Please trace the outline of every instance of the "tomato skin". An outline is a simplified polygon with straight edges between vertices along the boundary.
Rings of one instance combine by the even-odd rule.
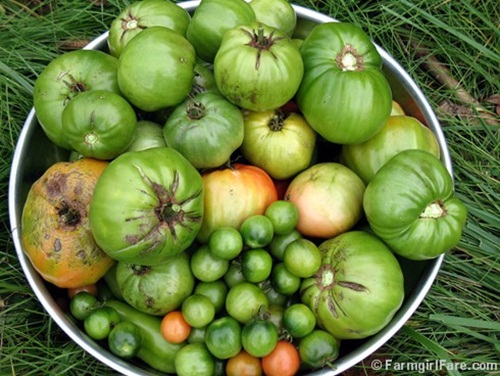
[[[162,319],[161,324],[161,332],[163,337],[169,342],[177,344],[186,341],[191,333],[192,328],[187,322],[182,314],[180,310],[169,311]]]
[[[213,320],[207,327],[205,333],[205,341],[208,348],[213,355],[219,359],[228,359],[236,355],[240,352],[242,347],[241,340],[241,327],[237,320],[229,316],[221,316],[223,317]]]
[[[342,163],[355,172],[367,185],[376,173],[389,159],[397,154],[401,151],[409,149],[420,149],[428,151],[438,158],[440,157],[440,148],[436,137],[433,132],[414,117],[406,116],[390,116],[384,125],[380,132],[362,144],[342,145],[341,156]]]
[[[204,0],[196,8],[186,32],[187,39],[191,42],[195,49],[198,56],[203,60],[212,64],[219,48],[223,37],[226,32],[234,27],[255,21],[255,14],[249,4],[242,0]]]
[[[261,167],[273,178],[279,180],[285,180],[292,177],[309,166],[312,162],[316,143],[316,133],[299,113],[286,113],[277,109],[258,112],[246,111],[244,115],[244,129],[245,133],[241,147],[241,153],[251,164]]]
[[[262,358],[261,362],[264,373],[267,376],[292,376],[296,374],[300,367],[300,359],[298,351],[292,343],[284,340],[280,340],[272,352],[268,355]]]
[[[244,350],[243,350],[235,356],[227,360],[225,371],[227,376],[258,376],[262,375],[262,368],[260,359],[249,354]]]
[[[215,316],[215,308],[213,304],[209,298],[204,295],[195,293],[189,296],[183,301],[182,306],[182,313],[185,319],[191,327],[200,328],[207,326],[214,318]]]
[[[253,215],[245,219],[241,225],[239,230],[242,236],[243,241],[245,245],[252,249],[262,248],[266,246],[270,243],[272,239],[274,234],[274,230],[273,225],[270,219],[263,214],[256,214],[258,215]]]
[[[262,307],[268,307],[269,303],[268,299],[264,292],[255,284],[248,282],[242,282],[230,288],[226,300],[226,310],[228,314],[239,322],[243,324],[247,323],[253,318],[257,316]]]
[[[211,301],[214,306],[216,313],[220,312],[224,307],[225,300],[228,291],[228,287],[222,279],[217,280],[212,282],[203,282],[201,281],[196,284],[194,291],[194,293],[203,295],[207,297]]]
[[[404,282],[403,273],[398,261],[390,249],[379,239],[374,235],[361,231],[350,231],[327,240],[319,245],[322,255],[322,265],[314,277],[303,279],[300,288],[301,301],[305,304],[315,313],[318,325],[338,339],[357,339],[364,338],[378,332],[389,322],[400,307],[404,298]]]
[[[111,330],[108,337],[108,345],[112,353],[122,358],[128,359],[136,356],[141,348],[142,342],[142,333],[140,328],[135,323],[123,321],[114,326]]]
[[[295,303],[285,308],[283,315],[283,326],[290,335],[295,338],[302,338],[311,333],[314,329],[316,325],[316,319],[313,312],[309,307],[304,304],[300,303]]]
[[[261,282],[267,279],[271,273],[273,260],[271,256],[265,249],[252,249],[245,251],[242,255],[241,260],[241,264],[242,272],[246,280],[250,282],[255,283]]]
[[[297,276],[303,278],[308,278],[315,274],[321,265],[321,261],[322,257],[321,252],[315,244],[309,239],[301,238],[303,239],[298,239],[290,243],[286,248],[283,257],[283,262],[288,271]]]
[[[363,201],[363,206],[371,229],[396,253],[406,258],[414,260],[423,260],[435,258],[458,244],[467,218],[467,208],[461,200],[454,195],[452,177],[440,160],[430,153],[423,150],[411,149],[402,151],[388,161],[376,174],[367,187]]]
[[[214,74],[217,85],[220,91],[225,97],[238,106],[245,109],[255,111],[263,111],[275,109],[287,103],[297,92],[303,76],[303,63],[298,47],[285,35],[279,31],[264,24],[253,23],[233,28],[226,32],[224,36],[214,61]]]
[[[185,36],[187,28],[191,18],[187,11],[173,2],[158,0],[149,0],[145,2],[135,2],[130,4],[121,11],[112,22],[109,29],[109,34],[107,41],[111,55],[118,57],[129,41],[143,30],[153,26],[162,26],[172,29]]]
[[[250,4],[256,16],[256,20],[279,30],[288,36],[291,37],[296,26],[297,16],[293,7],[287,0],[252,0]]]
[[[214,170],[202,174],[204,195],[204,216],[196,239],[202,243],[206,243],[213,230],[222,227],[232,227],[239,229],[244,220],[252,215],[264,213],[268,205],[277,200],[277,192],[272,180],[267,173],[258,167],[246,164],[236,163],[230,167],[219,170]]]
[[[299,108],[310,126],[328,141],[339,144],[353,144],[367,141],[380,130],[391,113],[392,105],[392,95],[391,88],[382,70],[382,59],[368,35],[356,25],[351,23],[327,22],[315,26],[304,41],[300,48],[304,64],[304,77],[296,97]]]
[[[203,282],[213,282],[221,278],[229,270],[229,261],[215,256],[210,250],[208,245],[205,244],[195,250],[190,259],[191,270],[194,276],[199,280]]]
[[[210,353],[205,344],[201,343],[190,343],[181,348],[175,357],[175,368],[177,376],[210,376],[214,375],[215,367],[215,361],[213,357]]]
[[[71,313],[76,319],[80,320],[84,320],[92,311],[98,307],[98,303],[97,298],[93,295],[85,291],[81,291],[70,298],[69,308]]]
[[[321,368],[333,362],[339,356],[339,348],[340,342],[329,333],[323,330],[316,329],[300,340],[299,345],[298,345],[300,357],[303,363],[309,367],[314,368]]]
[[[154,122],[146,120],[137,120],[136,130],[132,142],[126,150],[127,151],[138,151],[147,149],[155,147],[162,147],[166,146],[165,140],[164,140],[162,127],[158,124]]]
[[[120,93],[117,79],[118,59],[104,52],[95,50],[75,50],[59,56],[50,62],[41,73],[35,82],[34,93],[34,106],[37,118],[48,138],[58,146],[70,150],[71,148],[62,129],[61,115],[66,105],[81,92],[92,90],[105,90]]]
[[[234,151],[242,144],[244,135],[244,124],[242,111],[222,96],[212,92],[204,92],[199,94],[192,96],[176,107],[168,118],[163,129],[164,137],[167,145],[177,150],[184,156],[198,169],[216,168],[227,162]]]
[[[105,306],[101,307],[98,307],[93,310],[85,317],[83,321],[85,332],[92,338],[96,340],[101,340],[106,339],[109,335],[113,327],[121,321],[121,319],[117,311],[110,307]]]

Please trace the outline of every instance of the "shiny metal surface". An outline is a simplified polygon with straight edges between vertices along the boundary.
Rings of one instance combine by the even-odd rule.
[[[49,288],[33,268],[23,251],[20,240],[20,230],[22,210],[29,187],[53,162],[67,158],[68,153],[57,148],[46,138],[37,121],[33,108],[26,120],[16,147],[11,170],[9,192],[9,211],[13,241],[19,260],[28,282],[43,306],[65,333],[87,352],[116,371],[128,376],[161,375],[156,371],[122,360],[110,353],[84,334],[74,322],[65,315],[52,296]],[[423,262],[416,262],[401,260],[405,276],[406,299],[403,305],[388,326],[374,336],[362,341],[344,341],[339,358],[334,364],[334,369],[318,370],[310,375],[336,375],[350,368],[373,353],[392,337],[414,313],[430,289],[440,268],[443,258],[443,256],[431,261]],[[395,99],[402,105],[406,113],[420,119],[433,131],[437,138],[442,152],[442,161],[452,175],[452,165],[446,142],[438,121],[426,98],[410,76],[386,51],[378,47],[384,61],[384,69],[392,87]],[[319,23],[335,21],[331,18],[302,7],[294,6],[299,18]],[[107,34],[103,34],[88,45],[85,49],[102,49],[106,47]],[[179,4],[189,11],[193,11],[200,1],[187,1]]]

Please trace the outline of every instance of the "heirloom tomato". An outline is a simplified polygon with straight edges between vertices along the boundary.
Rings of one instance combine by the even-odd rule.
[[[139,109],[148,112],[152,112],[180,104],[190,92],[193,85],[196,57],[194,48],[181,34],[168,28],[156,26],[144,30],[131,40],[123,50],[119,58],[117,76],[119,87],[124,97]]]
[[[158,147],[145,150],[125,153],[110,162],[96,185],[90,208],[90,220],[92,232],[96,241],[108,255],[117,260],[140,265],[156,265],[166,261],[171,257],[183,251],[193,242],[200,227],[203,216],[203,195],[202,180],[200,174],[179,152],[167,147]]]
[[[285,35],[276,29],[260,23],[254,23],[236,27],[226,32],[214,61],[214,72],[216,83],[221,93],[232,102],[242,108],[254,111],[263,111],[275,109],[287,103],[295,94],[301,82],[303,75],[303,62],[298,47]]]
[[[367,219],[372,230],[379,237],[396,253],[406,258],[416,260],[432,259],[449,250],[458,244],[467,215],[467,209],[461,200],[454,194],[452,177],[441,161],[432,154],[423,150],[412,149],[402,151],[389,160],[375,175],[366,188],[363,205]]]
[[[162,147],[166,146],[166,144],[163,135],[163,131],[162,127],[158,124],[154,122],[146,120],[139,120],[136,126],[136,130],[132,142],[126,150],[127,151],[138,151],[155,147]]]
[[[91,50],[75,50],[58,56],[48,64],[35,81],[34,94],[34,107],[41,126],[48,138],[58,146],[67,149],[71,149],[62,129],[61,115],[67,104],[80,93],[92,90],[106,90],[119,93],[117,78],[118,59],[101,51]]]
[[[111,160],[123,152],[133,141],[137,127],[137,121],[135,112],[131,105],[120,95],[110,91],[97,90],[82,93],[72,100],[65,108],[62,113],[62,129],[68,143],[72,148],[83,156],[106,160]]]
[[[322,255],[322,265],[314,276],[303,280],[300,287],[301,300],[315,313],[319,327],[331,333],[336,339],[358,339],[367,337],[380,331],[392,318],[403,302],[404,294],[403,272],[396,258],[389,248],[375,236],[361,231],[347,232],[325,241],[319,245]]]
[[[181,253],[160,264],[153,266],[147,266],[117,262],[116,278],[122,298],[133,307],[140,311],[154,315],[164,315],[168,312],[177,309],[188,296],[190,296],[194,288],[195,280],[190,268],[189,258],[186,253]]]
[[[187,99],[175,108],[167,120],[163,129],[165,141],[168,146],[177,150],[193,164],[198,169],[219,167],[228,161],[231,155],[243,142],[244,130],[243,114],[241,110],[222,96],[212,92],[202,92]]]
[[[389,159],[403,150],[412,149],[420,149],[428,151],[438,158],[440,157],[440,151],[439,144],[436,137],[433,132],[414,117],[397,115],[389,117],[381,131],[364,143],[356,144],[342,145],[341,156],[342,163],[354,171],[366,184],[372,179],[375,174]]]
[[[204,195],[204,216],[197,238],[200,242],[207,242],[210,235],[215,229],[222,227],[232,227],[239,229],[245,219],[255,214],[263,214],[269,204],[277,200],[277,192],[272,180],[266,172],[258,167],[239,163],[236,163],[230,167],[212,171],[202,174]]]
[[[280,110],[269,110],[261,112],[245,111],[244,116],[244,136],[241,148],[242,155],[252,164],[260,167],[266,171],[272,178],[280,180],[291,178],[299,172],[309,167],[313,158],[316,142],[316,133],[299,113],[285,113]]]
[[[185,36],[187,28],[191,18],[188,12],[178,5],[168,0],[149,0],[147,1],[135,1],[124,8],[112,22],[109,31],[108,44],[111,55],[118,57],[128,42],[142,31],[153,26],[160,26],[169,28]]]
[[[284,198],[294,203],[299,212],[299,217],[297,228],[303,235],[320,238],[329,238],[351,229],[362,216],[362,204],[365,185],[361,179],[351,170],[340,163],[332,162],[325,162],[316,164],[301,172],[291,181]]]
[[[243,0],[202,0],[194,12],[190,23],[187,28],[186,35],[187,39],[191,42],[195,49],[198,56],[203,60],[209,63],[213,63],[215,57],[225,33],[234,27],[247,24],[255,21],[255,15],[253,10],[247,2]]]
[[[328,141],[340,144],[360,143],[366,141],[380,131],[392,110],[392,95],[391,88],[382,70],[382,59],[375,46],[364,31],[356,25],[349,23],[327,22],[314,27],[300,48],[304,64],[304,77],[296,98],[300,109],[310,126]]]
[[[297,16],[293,7],[288,0],[253,0],[249,3],[255,14],[257,21],[279,30],[291,38],[297,21]]]

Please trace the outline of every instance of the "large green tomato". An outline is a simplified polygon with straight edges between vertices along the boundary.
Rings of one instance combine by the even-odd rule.
[[[403,302],[404,294],[404,286],[403,273],[397,259],[388,247],[374,235],[360,231],[347,232],[325,241],[319,245],[322,255],[322,265],[317,273],[313,277],[304,279],[301,284],[300,291],[301,300],[316,314],[317,324],[338,339],[360,339],[375,334],[388,324]]]
[[[249,3],[254,11],[257,21],[279,30],[290,37],[292,37],[297,21],[297,16],[293,7],[288,0],[253,0]]]
[[[63,131],[61,117],[64,109],[72,99],[82,92],[94,90],[105,90],[119,93],[117,78],[118,59],[101,51],[91,50],[76,50],[58,56],[48,64],[35,81],[34,94],[34,107],[41,126],[48,138],[58,146],[67,149],[71,149]]]
[[[195,51],[193,47],[181,34],[168,28],[156,26],[144,30],[131,40],[123,50],[119,58],[119,64],[117,73],[118,83],[123,95],[134,105],[141,110],[151,112],[174,106],[182,102],[192,89],[196,59]]]
[[[378,170],[392,157],[403,150],[410,149],[420,149],[428,151],[438,158],[440,157],[440,150],[438,141],[433,132],[428,128],[423,125],[420,121],[413,117],[404,116],[390,116],[381,131],[364,143],[356,144],[342,145],[341,155],[342,163],[358,174],[366,184],[370,181]]]
[[[310,166],[313,156],[316,143],[316,133],[299,113],[285,113],[279,110],[269,110],[260,112],[246,111],[244,115],[244,137],[241,149],[242,155],[252,164],[262,168],[272,177],[276,179],[288,179]]]
[[[233,28],[225,34],[214,61],[214,72],[216,83],[221,93],[231,101],[242,108],[254,111],[262,111],[275,109],[281,107],[293,98],[299,87],[303,76],[303,62],[298,48],[286,35],[275,29],[266,25],[257,23]]]
[[[366,188],[363,201],[364,210],[371,229],[396,253],[406,258],[414,260],[421,260],[432,259],[449,250],[458,244],[467,215],[467,209],[460,199],[454,195],[452,177],[438,158],[426,151],[415,149],[402,151],[388,161],[375,175]]]
[[[194,240],[199,230],[203,216],[203,192],[201,175],[179,152],[167,147],[158,147],[140,151],[124,153],[115,159],[106,167],[95,188],[90,208],[90,220],[92,232],[97,243],[111,258],[133,264],[144,265],[156,265],[167,262],[169,258],[185,250]]]
[[[116,272],[116,281],[119,287],[122,298],[129,304],[140,311],[154,315],[161,316],[175,309],[178,309],[186,298],[190,296],[194,288],[195,280],[190,268],[189,258],[187,253],[182,253],[168,259],[165,263],[153,266],[145,266],[120,262],[117,263]]]
[[[165,141],[168,146],[177,150],[193,164],[198,169],[218,167],[227,162],[232,154],[243,143],[244,128],[243,114],[239,108],[220,95],[212,92],[204,92],[189,98],[175,109],[169,117],[163,129]]]
[[[300,49],[304,63],[304,77],[296,97],[298,105],[304,116],[313,129],[330,142],[341,144],[351,144],[365,142],[381,130],[391,112],[392,106],[392,91],[382,69],[382,60],[375,46],[364,31],[354,24],[330,22],[316,25],[303,43]]]
[[[244,0],[203,0],[196,8],[186,32],[186,36],[195,48],[197,56],[209,63],[213,63],[214,59],[219,48],[224,35],[227,31],[237,26],[248,24],[255,21],[255,15],[249,4]]]
[[[109,31],[108,42],[109,50],[112,55],[118,57],[128,42],[142,31],[153,26],[160,26],[169,28],[185,36],[187,28],[191,19],[190,15],[185,9],[174,3],[168,0],[149,0],[145,1],[136,1],[130,4],[121,11],[111,24]]]
[[[135,111],[127,101],[120,95],[113,92],[101,90],[94,90],[82,93],[72,100],[65,108],[62,114],[63,131],[68,142],[72,149],[84,156],[107,160],[111,160],[123,152],[133,142],[137,126],[137,121]]]

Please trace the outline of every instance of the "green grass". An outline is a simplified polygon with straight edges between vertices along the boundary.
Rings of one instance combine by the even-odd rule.
[[[359,24],[406,69],[421,88],[437,113],[446,137],[453,162],[456,193],[467,205],[469,216],[460,244],[446,256],[441,270],[432,288],[420,307],[400,331],[371,357],[347,372],[351,375],[391,374],[398,375],[417,374],[393,366],[414,363],[429,364],[435,361],[462,362],[468,365],[494,363],[498,365],[497,371],[442,369],[428,369],[419,374],[458,375],[500,374],[500,308],[498,297],[500,289],[499,267],[500,217],[499,119],[489,98],[500,93],[500,11],[495,0],[381,0],[375,1],[335,0],[301,0],[296,3],[322,12],[340,20]],[[16,256],[10,235],[7,200],[11,158],[22,125],[31,107],[34,80],[49,61],[72,45],[80,45],[104,32],[114,17],[128,2],[109,0],[101,6],[85,0],[36,1],[4,0],[0,4],[0,167],[1,223],[4,228],[0,233],[0,375],[110,375],[115,373],[82,350],[62,332],[38,302],[23,274]],[[435,58],[461,87],[455,87],[435,76],[429,68],[429,58]],[[372,359],[391,360],[392,369],[376,372],[369,367]],[[457,111],[451,113],[444,104],[452,104]]]

